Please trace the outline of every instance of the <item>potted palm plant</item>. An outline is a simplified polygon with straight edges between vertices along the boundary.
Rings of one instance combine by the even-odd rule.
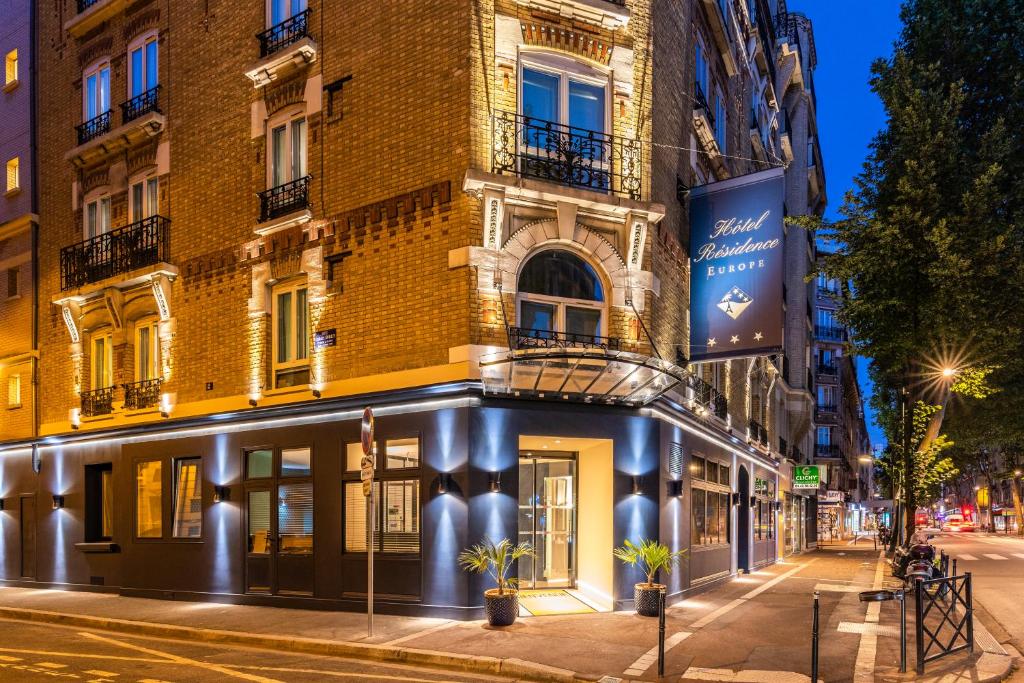
[[[613,551],[616,558],[632,566],[639,566],[646,576],[646,582],[634,584],[634,600],[636,612],[643,616],[658,616],[659,608],[659,593],[665,589],[666,585],[654,583],[655,574],[662,569],[667,575],[679,563],[687,551],[685,549],[673,552],[666,546],[657,541],[649,539],[641,539],[638,545],[625,540],[623,545]]]
[[[528,543],[514,545],[506,538],[496,543],[486,536],[483,541],[461,552],[458,557],[458,562],[464,570],[482,574],[486,572],[495,580],[496,588],[485,591],[485,611],[489,624],[493,626],[508,626],[514,622],[518,614],[518,603],[517,578],[507,576],[513,563],[523,557],[533,557],[534,551]]]

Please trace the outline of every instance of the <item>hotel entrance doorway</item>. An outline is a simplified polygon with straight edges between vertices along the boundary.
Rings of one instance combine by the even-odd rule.
[[[519,542],[528,542],[535,549],[536,557],[521,558],[518,570],[520,585],[522,589],[543,588],[574,588],[576,583],[577,473],[577,454],[570,452],[521,452],[519,462],[519,511],[518,520]]]

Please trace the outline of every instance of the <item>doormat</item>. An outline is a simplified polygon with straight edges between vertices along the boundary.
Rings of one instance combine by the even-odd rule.
[[[564,590],[526,590],[520,591],[519,600],[521,610],[532,616],[540,616],[566,614],[580,614],[597,612],[593,608]]]

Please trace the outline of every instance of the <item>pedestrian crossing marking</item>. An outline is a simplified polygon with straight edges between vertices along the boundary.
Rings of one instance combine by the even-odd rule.
[[[1024,559],[1024,553],[1013,553],[1013,556],[1019,559]]]
[[[0,655],[0,662],[15,662],[22,661],[22,658],[4,655]]]
[[[111,678],[119,676],[119,674],[114,672],[110,672],[101,670],[85,670],[83,673],[90,675],[95,676],[102,678]]]
[[[968,561],[977,561],[978,558],[972,555],[968,554],[957,555],[957,559]]]
[[[1001,555],[995,554],[984,554],[985,557],[992,560],[1007,560],[1007,558]]]
[[[34,666],[49,669],[58,669],[65,668],[69,665],[59,663],[49,662],[39,662],[34,664]]]

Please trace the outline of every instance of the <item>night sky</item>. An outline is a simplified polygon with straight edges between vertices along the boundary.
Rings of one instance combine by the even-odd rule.
[[[853,186],[852,179],[860,172],[871,139],[885,124],[884,109],[868,84],[871,63],[877,58],[889,56],[900,29],[899,4],[896,0],[788,0],[788,9],[805,13],[813,22],[818,64],[814,77],[817,99],[819,136],[824,160],[828,198],[827,218],[837,218],[843,195]],[[865,399],[866,416],[873,446],[884,444],[884,439],[867,404],[871,389],[867,376],[868,358],[858,358],[858,370]]]

